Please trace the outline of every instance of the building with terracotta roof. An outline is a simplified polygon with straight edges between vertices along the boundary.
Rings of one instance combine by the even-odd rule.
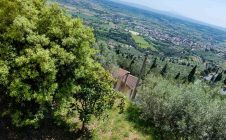
[[[132,95],[136,86],[136,84],[138,80],[138,78],[130,74],[130,72],[121,68],[119,68],[113,75],[114,78],[117,79],[117,83],[115,85],[115,89],[117,89],[117,90],[127,94],[128,96]]]

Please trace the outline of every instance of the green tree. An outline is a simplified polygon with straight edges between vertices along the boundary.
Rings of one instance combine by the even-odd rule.
[[[218,82],[222,80],[223,76],[223,72],[222,72],[218,74],[215,79],[214,82]]]
[[[151,128],[155,127],[159,131],[155,135],[161,139],[226,139],[226,122],[225,103],[225,99],[222,99],[219,93],[219,89],[215,89],[205,84],[196,82],[195,84],[175,84],[174,81],[171,81],[164,78],[150,75],[143,84],[138,91],[139,96],[136,99],[136,104],[140,111],[140,116],[136,116],[145,120],[145,124]]]
[[[151,73],[151,70],[157,67],[157,59],[156,57],[153,61],[153,62],[146,75],[146,76]]]
[[[164,76],[167,74],[168,64],[166,63],[162,69],[160,73],[163,77]]]
[[[128,68],[130,72],[132,68],[132,65],[136,62],[134,61],[138,58],[133,56],[129,66]]]
[[[175,77],[176,80],[179,79],[180,75],[180,71]]]
[[[157,58],[155,58],[150,68],[151,69],[158,67],[157,66]]]
[[[106,108],[110,108],[114,101],[116,93],[112,91],[113,80],[109,74],[93,59],[97,51],[90,47],[94,42],[94,37],[92,29],[85,27],[79,19],[74,19],[67,15],[57,5],[46,5],[45,0],[32,0],[26,1],[16,0],[12,1],[2,0],[0,2],[0,83],[0,103],[1,107],[0,112],[0,117],[7,117],[11,118],[13,124],[17,126],[24,126],[31,125],[38,127],[40,121],[49,116],[59,124],[75,124],[74,119],[78,116],[84,125],[89,122],[90,115],[100,116]]]
[[[191,70],[191,72],[189,74],[187,78],[188,80],[188,82],[194,82],[195,78],[195,76],[197,65]]]
[[[216,77],[214,76],[216,75],[212,75],[211,80],[210,78],[210,82],[214,83],[212,82],[214,82]]]
[[[117,57],[115,51],[106,44],[106,42],[100,41],[101,42],[97,42],[95,45],[95,47],[98,51],[99,50],[95,58],[100,64],[102,64],[103,67],[110,72],[116,71],[115,70],[116,65],[117,67]]]

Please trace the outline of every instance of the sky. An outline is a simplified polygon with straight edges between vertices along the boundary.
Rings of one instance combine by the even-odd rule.
[[[172,13],[190,18],[200,21],[217,26],[226,28],[226,0],[119,0],[122,1],[136,4],[143,5],[146,7],[149,7],[153,9],[164,11]]]

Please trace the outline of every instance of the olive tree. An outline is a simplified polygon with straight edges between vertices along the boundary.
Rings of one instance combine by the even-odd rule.
[[[225,111],[226,102],[224,98],[222,98],[218,90],[213,88],[200,82],[195,82],[197,83],[187,85],[185,84],[179,84],[173,81],[166,80],[162,77],[158,77],[150,75],[138,91],[138,95],[136,102],[141,111],[141,115],[139,117],[146,121],[150,127],[156,127],[159,131],[159,137],[162,139],[172,138],[179,139],[183,138],[186,139],[226,139],[226,115]]]

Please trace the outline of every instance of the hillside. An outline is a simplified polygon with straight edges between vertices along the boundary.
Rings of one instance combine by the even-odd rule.
[[[109,42],[109,38],[117,42],[129,45],[136,47],[136,43],[129,34],[129,31],[133,31],[138,33],[142,36],[154,46],[160,52],[158,53],[163,53],[167,56],[172,56],[176,57],[181,56],[182,52],[186,52],[186,55],[196,55],[200,56],[204,60],[212,60],[217,62],[221,59],[221,63],[225,57],[226,49],[225,40],[226,42],[226,33],[225,31],[199,24],[152,12],[109,1],[101,0],[95,1],[97,0],[72,1],[68,0],[55,0],[58,2],[71,13],[76,17],[84,19],[85,23],[90,26],[94,28],[96,36],[98,40],[104,40]],[[117,34],[112,35],[112,30]],[[124,39],[125,35],[127,37]]]
[[[158,13],[121,4],[106,0],[29,0],[25,1],[19,0],[0,0],[0,7],[0,138],[4,140],[36,139],[45,140],[71,140],[75,139],[84,140],[88,139],[101,140],[167,140],[226,139],[226,42],[226,36],[225,31]]]

